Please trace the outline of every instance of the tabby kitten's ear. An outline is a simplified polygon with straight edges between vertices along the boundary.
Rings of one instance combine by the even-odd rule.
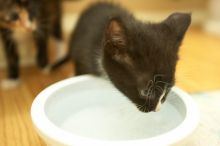
[[[120,19],[121,18],[114,18],[110,20],[106,28],[105,33],[105,42],[104,40],[105,46],[105,52],[109,55],[114,59],[118,61],[122,62],[125,57],[126,59],[126,55],[127,41],[126,29],[124,25]]]
[[[181,41],[183,37],[191,22],[191,14],[189,13],[174,13],[170,15],[164,22],[173,30],[175,34],[179,39]]]

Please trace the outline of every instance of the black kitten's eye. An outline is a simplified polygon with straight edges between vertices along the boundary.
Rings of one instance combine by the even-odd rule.
[[[18,14],[14,12],[14,14],[13,12],[10,16],[10,20],[13,21],[17,21],[19,19],[19,15]]]

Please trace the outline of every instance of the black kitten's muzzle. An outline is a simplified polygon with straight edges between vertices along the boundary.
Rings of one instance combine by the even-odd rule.
[[[144,113],[151,112],[155,111],[155,108],[151,107],[145,107],[141,108],[137,108],[142,112],[146,112]]]
[[[154,94],[150,96],[140,96],[139,101],[137,101],[137,106],[140,111],[145,112],[149,112],[153,111],[155,112],[159,111],[162,104],[165,101],[166,97],[167,93],[166,95],[166,91],[165,89],[162,93],[158,92],[154,92]]]
[[[149,112],[156,111],[157,105],[158,105],[158,101],[154,99],[140,99],[142,100],[138,102],[140,103],[136,104],[136,105],[139,110],[143,112]]]
[[[162,104],[163,103],[165,102],[167,94],[168,94],[170,90],[171,89],[166,86],[163,86],[153,85],[149,87],[144,89],[139,90],[139,96],[140,100],[138,102],[137,106],[140,111],[144,112],[148,112],[155,111],[155,112],[159,111]],[[140,105],[142,106],[139,106]]]

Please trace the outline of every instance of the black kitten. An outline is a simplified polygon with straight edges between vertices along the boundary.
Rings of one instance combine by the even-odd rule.
[[[8,80],[1,82],[3,86],[13,86],[15,82],[19,77],[19,58],[17,50],[16,40],[13,35],[15,31],[27,31],[32,32],[35,40],[38,51],[37,56],[36,54],[37,63],[40,68],[45,68],[48,63],[48,56],[47,52],[48,38],[51,33],[58,41],[62,41],[61,22],[61,7],[60,0],[0,0],[0,34],[2,38],[4,49],[6,56],[8,67]]]
[[[70,43],[70,55],[73,59],[75,63],[76,75],[89,74],[93,74],[99,76],[106,76],[115,86],[119,90],[131,100],[143,112],[157,111],[161,103],[165,101],[167,93],[169,92],[175,81],[175,70],[178,57],[178,50],[185,33],[191,21],[191,14],[175,13],[171,15],[166,19],[160,23],[144,23],[135,19],[132,15],[122,8],[112,4],[106,3],[96,3],[83,12],[73,33]],[[68,56],[64,59],[68,60]]]

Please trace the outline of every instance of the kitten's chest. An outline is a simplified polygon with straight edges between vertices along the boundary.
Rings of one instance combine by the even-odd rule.
[[[20,62],[22,66],[27,66],[35,64],[35,57],[36,53],[35,44],[32,33],[31,32],[17,31],[17,30],[13,32],[13,36],[12,36],[17,45],[17,49],[19,54]]]
[[[17,51],[19,55],[20,60],[19,61],[21,66],[27,66],[34,65],[35,63],[35,57],[36,53],[35,44],[33,38],[32,33],[23,32],[19,31],[13,31],[12,40],[15,41],[15,42],[17,46]],[[6,67],[6,62],[5,55],[3,47],[4,47],[2,43],[2,39],[0,37],[0,68],[5,67]]]
[[[24,44],[29,44],[30,41],[33,42],[33,33],[31,32],[19,30],[14,29],[16,30],[13,30],[12,38],[13,36],[13,39],[17,42],[15,43]]]
[[[99,55],[96,59],[97,64],[97,68],[100,73],[100,75],[102,78],[109,79],[109,78],[103,66],[103,61],[102,63],[103,58],[102,57],[104,56]]]

